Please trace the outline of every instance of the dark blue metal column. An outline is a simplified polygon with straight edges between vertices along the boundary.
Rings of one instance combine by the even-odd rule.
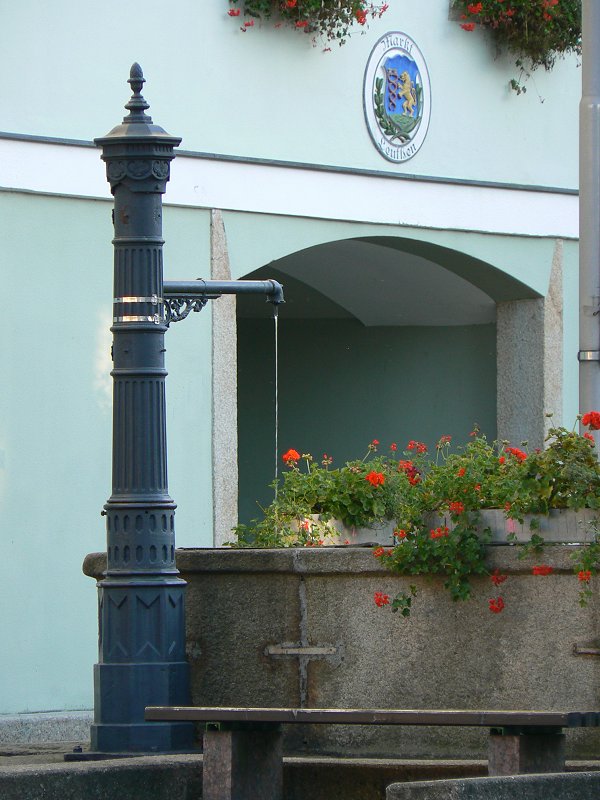
[[[184,750],[192,747],[193,727],[187,723],[144,723],[144,706],[189,704],[189,677],[185,654],[184,583],[175,566],[174,503],[168,493],[165,400],[164,335],[167,328],[164,313],[162,247],[162,200],[175,148],[182,141],[153,124],[141,91],[144,81],[140,66],[132,65],[129,82],[134,93],[126,107],[130,113],[107,136],[98,139],[114,199],[114,248],[113,377],[114,381],[112,494],[106,504],[108,565],[105,579],[99,583],[99,663],[94,666],[95,710],[91,749],[103,752]]]

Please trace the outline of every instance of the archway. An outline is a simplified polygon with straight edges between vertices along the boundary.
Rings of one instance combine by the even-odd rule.
[[[393,237],[368,237],[328,242],[286,256],[243,276],[249,278],[273,277],[284,283],[287,302],[279,316],[279,452],[292,447],[320,459],[325,451],[339,463],[362,455],[375,437],[385,449],[394,441],[402,449],[410,439],[418,439],[433,447],[441,435],[450,435],[463,442],[476,422],[491,439],[497,435],[496,376],[497,368],[496,303],[540,297],[535,291],[490,265],[462,253],[425,242]],[[275,476],[273,330],[269,307],[238,299],[238,419],[239,519],[247,522],[273,495],[268,486]]]

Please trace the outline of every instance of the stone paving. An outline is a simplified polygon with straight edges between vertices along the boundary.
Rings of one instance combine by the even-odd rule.
[[[0,744],[0,767],[7,767],[24,764],[46,764],[63,762],[65,753],[73,752],[74,748],[81,747],[87,751],[90,743],[72,742],[53,742],[18,744]]]

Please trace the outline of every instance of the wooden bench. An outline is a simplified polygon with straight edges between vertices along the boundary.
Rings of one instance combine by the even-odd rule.
[[[150,721],[204,722],[203,800],[282,800],[283,777],[282,724],[397,725],[482,727],[489,728],[488,771],[490,775],[511,775],[524,773],[563,772],[565,765],[565,728],[598,727],[600,723],[600,712],[497,711],[483,710],[413,710],[182,707],[146,707],[145,718]]]

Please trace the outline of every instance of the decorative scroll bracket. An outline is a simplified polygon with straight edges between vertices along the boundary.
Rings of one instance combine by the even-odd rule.
[[[165,323],[167,327],[172,323],[178,322],[184,320],[192,312],[199,312],[206,306],[209,300],[216,299],[221,295],[203,295],[199,297],[193,298],[182,296],[171,296],[165,297],[164,305],[165,317]]]

